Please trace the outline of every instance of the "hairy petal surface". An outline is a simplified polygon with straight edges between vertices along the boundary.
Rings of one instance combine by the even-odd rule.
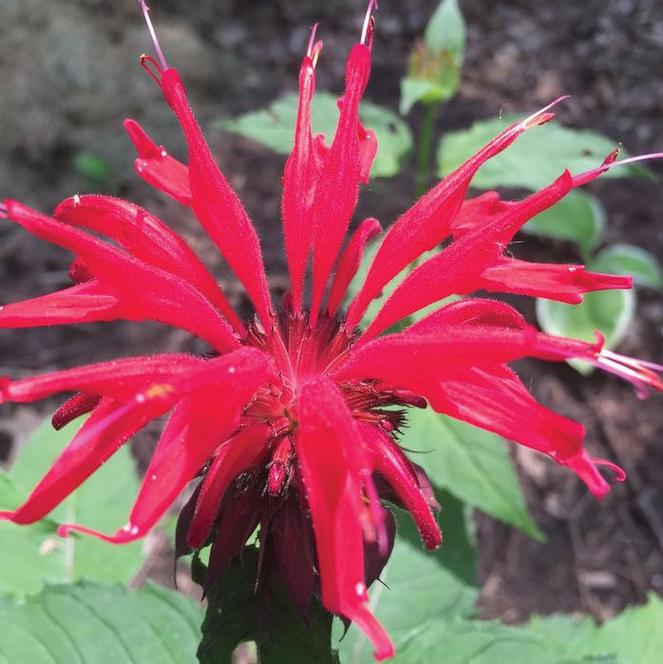
[[[314,529],[323,603],[330,610],[356,622],[372,642],[377,660],[393,656],[394,650],[387,634],[366,606],[368,599],[364,576],[364,554],[361,519],[362,504],[360,483],[347,457],[348,447],[357,441],[357,433],[352,418],[343,399],[329,381],[317,380],[301,386],[298,402],[299,426],[295,436],[295,446]]]

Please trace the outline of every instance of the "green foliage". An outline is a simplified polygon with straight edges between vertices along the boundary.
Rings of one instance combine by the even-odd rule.
[[[606,348],[613,348],[623,339],[635,313],[635,301],[634,292],[627,290],[610,290],[585,294],[583,303],[573,305],[537,298],[536,307],[537,318],[542,329],[549,334],[565,336],[588,341],[596,341],[595,331],[599,330],[606,338]],[[594,367],[585,362],[578,360],[569,360],[569,364],[583,374],[590,374]]]
[[[469,505],[518,528],[536,539],[543,540],[543,535],[532,521],[528,513],[510,456],[508,442],[497,435],[427,409],[410,411],[408,419],[409,425],[402,443],[410,452],[410,457],[424,467],[433,483],[444,488]]]
[[[231,661],[232,653],[240,643],[252,641],[256,643],[261,664],[335,664],[338,660],[331,646],[332,616],[316,601],[312,601],[306,625],[283,588],[272,588],[273,592],[268,595],[256,589],[256,576],[258,568],[258,550],[254,547],[246,547],[240,560],[234,562],[231,567],[214,586],[208,596],[208,608],[202,627],[203,638],[198,650],[198,659],[201,664],[226,664]]]
[[[116,547],[88,536],[78,536],[62,539],[56,535],[57,524],[65,522],[77,522],[105,531],[114,531],[126,521],[138,488],[138,481],[128,447],[122,449],[103,466],[70,497],[60,505],[44,520],[31,526],[20,526],[6,522],[0,522],[0,536],[3,544],[0,548],[0,591],[22,594],[38,593],[47,582],[71,582],[86,578],[103,581],[127,583],[141,567],[143,559],[142,545],[137,543]],[[16,462],[9,472],[0,474],[0,508],[14,508],[22,502],[80,426],[81,419],[58,432],[52,429],[49,421],[44,422],[21,451]]]
[[[567,128],[556,122],[551,122],[540,127],[532,128],[519,137],[514,144],[482,166],[472,181],[472,186],[482,189],[497,187],[515,187],[536,190],[549,184],[566,169],[575,174],[597,167],[610,152],[615,149],[617,142],[591,131]],[[441,141],[438,150],[438,173],[440,177],[447,175],[497,134],[514,122],[522,120],[524,116],[514,115],[501,118],[477,122],[470,129],[447,133]],[[637,167],[625,166],[608,172],[601,177],[624,177],[642,173]]]
[[[523,227],[523,232],[540,236],[573,242],[579,247],[583,255],[587,255],[600,243],[605,225],[605,213],[601,204],[594,196],[580,191],[573,191],[551,208],[536,216]]]
[[[627,244],[615,244],[606,248],[599,253],[592,263],[592,269],[602,272],[632,276],[635,284],[661,290],[663,286],[663,275],[660,264],[652,254],[638,247]]]
[[[456,0],[442,0],[427,25],[423,42],[417,44],[411,54],[407,76],[401,80],[401,92],[400,111],[403,115],[407,114],[415,103],[436,104],[450,98],[457,92],[460,82],[460,75],[465,46],[465,22]]]
[[[289,94],[273,102],[267,109],[251,112],[230,120],[223,120],[216,123],[218,128],[246,137],[263,145],[280,154],[287,154],[292,150],[294,129],[297,111],[297,95]],[[375,131],[379,145],[379,149],[372,170],[372,177],[389,177],[397,174],[400,169],[400,161],[412,148],[412,138],[410,130],[396,114],[384,107],[368,102],[362,102],[361,117],[366,126]],[[311,108],[312,122],[314,134],[321,133],[329,140],[333,137],[338,115],[337,100],[333,95],[319,91],[314,97]]]
[[[426,664],[438,660],[443,652],[445,664],[490,664],[507,661],[513,664],[621,664],[658,664],[663,646],[663,636],[659,627],[663,618],[663,604],[657,596],[651,595],[646,605],[629,609],[616,618],[599,627],[589,618],[575,619],[569,616],[554,616],[546,618],[535,618],[526,625],[514,627],[494,622],[469,621],[460,617],[452,620],[434,619],[426,622],[411,633],[394,660],[396,664]]]
[[[107,586],[88,583],[47,586],[42,592],[23,601],[6,597],[0,599],[0,621],[2,625],[2,636],[0,640],[0,659],[4,662],[38,664],[97,664],[103,662],[115,664],[191,664],[200,635],[201,608],[199,604],[171,591],[149,584],[137,591],[129,591],[118,586]]]
[[[117,175],[111,165],[102,157],[95,153],[87,151],[80,151],[74,158],[74,168],[92,187],[99,188],[105,191],[115,191],[117,188]]]

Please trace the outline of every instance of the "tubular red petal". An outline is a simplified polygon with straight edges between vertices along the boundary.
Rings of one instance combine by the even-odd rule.
[[[108,244],[69,225],[55,220],[14,201],[6,201],[10,218],[18,223],[35,236],[68,249],[77,255],[100,283],[121,300],[123,316],[130,320],[153,320],[187,330],[207,341],[221,352],[237,348],[239,343],[230,326],[205,296],[187,282],[173,274],[147,264],[135,258],[123,250]]]
[[[54,429],[59,430],[77,418],[92,411],[101,402],[101,397],[97,395],[92,395],[80,392],[69,399],[59,407],[52,417],[51,422]]]
[[[311,214],[319,165],[314,148],[311,128],[310,107],[315,87],[315,70],[313,61],[307,55],[302,62],[299,78],[299,101],[293,149],[286,163],[283,180],[282,211],[285,245],[290,275],[293,311],[301,316],[303,304],[303,293],[306,265],[311,245],[313,232]]]
[[[232,500],[228,504],[221,515],[218,526],[218,534],[212,545],[207,573],[203,585],[203,591],[205,596],[216,580],[227,570],[233,559],[241,554],[247,540],[258,525],[260,504],[259,489],[256,484],[241,492]]]
[[[357,228],[340,257],[335,277],[331,285],[327,307],[328,314],[333,317],[337,312],[346,294],[348,288],[359,267],[366,245],[377,235],[381,232],[382,228],[378,220],[371,218],[366,218]]]
[[[451,223],[450,230],[454,238],[460,237],[466,233],[486,225],[489,220],[499,214],[502,214],[515,203],[508,201],[502,201],[499,194],[494,191],[488,191],[476,197],[465,200],[457,214],[453,219]]]
[[[362,343],[376,336],[404,317],[430,304],[453,294],[464,294],[476,290],[478,281],[482,272],[497,261],[505,248],[515,234],[528,220],[556,203],[570,191],[572,184],[571,176],[567,172],[546,188],[520,202],[485,226],[465,235],[414,270],[392,294],[358,342]],[[348,326],[352,325],[348,317]],[[381,246],[385,245],[386,237]]]
[[[486,161],[500,153],[515,141],[517,137],[529,128],[546,120],[545,116],[535,114],[526,121],[515,124],[503,131],[474,155],[425,194],[390,227],[372,264],[363,286],[348,309],[347,325],[350,330],[358,325],[371,301],[380,294],[386,284],[421,255],[439,245],[451,231],[454,220],[461,207],[466,192],[475,173]]]
[[[285,586],[300,614],[304,620],[308,619],[308,608],[315,583],[314,570],[315,566],[312,553],[313,547],[313,535],[310,522],[296,497],[290,497],[275,513],[269,541],[270,553],[274,558],[279,577]]]
[[[44,517],[68,496],[107,460],[134,434],[145,426],[148,422],[162,414],[168,407],[162,402],[152,402],[131,410],[118,410],[118,404],[110,399],[102,401],[53,464],[22,506],[6,517],[18,524],[26,524],[33,523]]]
[[[345,90],[334,140],[323,164],[316,189],[313,210],[314,237],[313,248],[313,275],[311,305],[311,327],[315,326],[329,276],[340,250],[357,202],[362,172],[359,137],[359,105],[367,85],[370,73],[371,61],[369,48],[357,43],[350,52],[346,66]]]
[[[185,280],[204,294],[224,315],[236,331],[243,335],[246,331],[243,324],[221,291],[217,283],[203,264],[182,238],[159,219],[137,205],[113,197],[98,195],[84,195],[66,199],[54,211],[55,218],[66,223],[86,228],[108,236],[125,248],[135,257],[153,266],[167,271]]]
[[[271,374],[268,357],[253,349],[243,349],[208,362],[204,370],[174,382],[173,393],[186,394],[175,406],[161,436],[156,450],[148,467],[128,523],[113,535],[104,535],[73,524],[61,526],[64,534],[74,531],[95,535],[113,543],[125,543],[141,538],[156,524],[184,487],[197,473],[219,444],[228,439],[238,425],[241,410]],[[136,403],[150,402],[149,398]]]
[[[161,88],[165,99],[177,117],[187,141],[189,153],[189,171],[193,210],[202,225],[245,287],[262,322],[267,328],[271,327],[272,313],[269,293],[258,236],[248,216],[237,195],[219,169],[188,102],[185,89],[178,72],[174,69],[167,69],[161,77]]]
[[[97,281],[90,281],[46,295],[0,307],[0,328],[22,328],[107,321],[113,321],[123,317],[122,308],[117,298],[103,289]]]
[[[364,558],[361,517],[361,494],[360,481],[353,469],[353,462],[348,457],[348,448],[355,445],[356,431],[344,401],[332,384],[322,379],[302,385],[298,399],[299,426],[295,438],[295,448],[313,524],[323,603],[327,609],[357,622],[371,640],[378,658],[387,656],[394,651],[387,635],[365,606],[368,599],[364,576]]]
[[[187,543],[193,549],[202,548],[214,524],[223,498],[231,484],[238,476],[256,464],[262,455],[266,453],[271,431],[269,425],[259,424],[244,429],[220,447],[202,483],[187,536]]]
[[[121,399],[127,399],[149,383],[162,383],[172,381],[178,374],[191,371],[206,364],[206,360],[183,354],[161,354],[163,355],[126,358],[59,371],[13,381],[0,382],[0,402],[18,402],[22,403],[38,401],[57,393],[72,391],[78,391]]]
[[[362,436],[365,451],[369,457],[374,471],[383,477],[393,489],[411,515],[427,548],[434,549],[441,545],[442,537],[439,527],[425,497],[420,488],[418,478],[409,461],[395,442],[387,435],[374,426],[361,423],[359,425]]]
[[[137,173],[143,180],[158,190],[166,193],[183,205],[187,207],[191,205],[191,194],[188,167],[169,155],[163,146],[157,146],[141,126],[135,121],[131,119],[124,120],[124,126],[138,154],[138,158],[134,162],[134,166]]]
[[[503,257],[498,263],[486,269],[481,276],[478,288],[491,292],[512,293],[549,299],[572,304],[581,303],[584,293],[594,291],[612,289],[627,289],[632,287],[632,277],[588,272],[582,265],[534,263]]]
[[[473,369],[457,379],[438,382],[431,381],[429,389],[419,386],[427,397],[434,409],[493,432],[550,456],[557,462],[570,468],[579,476],[596,497],[601,498],[608,493],[610,487],[595,467],[602,462],[590,457],[582,445],[585,434],[584,426],[543,407],[536,401],[514,373],[506,367],[494,367],[488,370]]]

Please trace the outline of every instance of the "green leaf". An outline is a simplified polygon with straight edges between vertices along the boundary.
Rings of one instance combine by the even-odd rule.
[[[262,144],[280,154],[287,154],[292,150],[294,128],[297,111],[297,95],[288,94],[272,103],[268,108],[248,113],[233,119],[219,121],[215,125],[224,130],[241,135]],[[391,177],[399,172],[401,159],[410,151],[412,144],[411,132],[397,114],[386,108],[370,102],[363,102],[360,113],[362,121],[367,127],[375,131],[378,142],[378,151],[372,170],[372,177]],[[329,141],[333,136],[338,116],[337,100],[332,94],[320,92],[314,96],[311,109],[314,134],[323,133]]]
[[[389,633],[397,647],[421,623],[433,618],[451,619],[455,616],[471,616],[475,614],[475,604],[478,593],[473,585],[475,554],[467,536],[462,504],[443,492],[438,496],[442,506],[442,522],[446,540],[441,548],[433,552],[424,550],[417,532],[408,514],[400,510],[396,511],[398,533],[392,555],[381,577],[382,583],[376,582],[370,590],[370,607]],[[356,625],[352,625],[338,646],[343,664],[367,664],[374,661],[370,644]]]
[[[77,154],[74,158],[74,169],[93,186],[108,191],[113,191],[117,189],[117,177],[115,172],[111,165],[102,157],[92,152],[82,151]]]
[[[595,197],[575,190],[549,209],[533,218],[521,229],[526,233],[573,242],[577,244],[585,255],[591,251],[600,243],[605,224],[605,213],[601,204]]]
[[[472,621],[461,618],[450,619],[438,618],[426,621],[407,635],[394,660],[395,664],[427,664],[439,659],[441,644],[444,646],[444,664],[493,664],[498,661],[513,664],[600,664],[658,664],[663,646],[663,634],[660,629],[663,619],[663,601],[653,593],[645,606],[631,608],[599,627],[588,617],[578,618],[562,615],[533,618],[528,624],[516,627],[504,625],[494,621]]]
[[[412,632],[394,660],[394,664],[428,664],[439,656],[441,645],[444,646],[444,664],[494,664],[498,662],[508,662],[512,664],[576,664],[601,661],[603,664],[616,663],[614,658],[601,660],[582,658],[572,651],[566,656],[562,656],[552,648],[550,643],[539,635],[526,627],[513,627],[490,621],[472,621],[456,619],[451,621],[437,620],[428,621]],[[571,649],[564,648],[565,653]]]
[[[138,490],[138,481],[129,448],[122,448],[73,494],[52,512],[46,520],[31,526],[20,526],[6,522],[0,522],[0,537],[4,545],[0,548],[0,591],[31,594],[39,592],[46,582],[72,582],[84,578],[114,582],[126,583],[136,574],[144,559],[141,542],[122,546],[114,546],[89,536],[76,536],[64,539],[57,537],[55,532],[58,523],[69,522],[81,523],[100,530],[112,532],[125,523]],[[82,420],[78,420],[58,432],[52,429],[49,421],[44,422],[21,450],[16,462],[9,472],[0,475],[0,508],[15,508],[29,493],[81,425]]]
[[[466,29],[464,19],[456,0],[442,0],[428,23],[425,32],[425,44],[432,51],[444,50],[454,55],[459,62],[463,60],[466,37]]]
[[[424,467],[433,483],[446,489],[463,501],[490,515],[514,526],[536,539],[542,540],[543,536],[529,516],[509,452],[508,442],[497,435],[448,417],[436,413],[430,409],[411,411],[408,416],[408,427],[402,442],[403,447],[412,451],[411,458]]]
[[[660,264],[652,254],[638,247],[627,244],[614,244],[601,251],[592,263],[592,269],[601,272],[633,276],[634,282],[639,285],[657,289],[663,289],[663,275]]]
[[[2,625],[2,637],[0,641],[0,661],[16,663],[23,662],[33,664],[94,664],[105,662],[116,664],[191,664],[200,635],[201,608],[199,604],[171,591],[149,584],[137,591],[129,591],[120,587],[81,583],[76,585],[62,585],[48,586],[38,595],[29,598],[24,602],[15,599],[5,598],[0,600],[0,621]]]
[[[663,650],[663,631],[661,627],[663,623],[663,600],[653,593],[649,595],[647,604],[639,607],[630,608],[598,629],[595,637],[582,651],[588,654],[615,653],[619,664],[656,664],[660,661]]]
[[[536,190],[549,184],[567,168],[573,173],[580,173],[600,165],[605,157],[614,149],[617,143],[610,139],[590,131],[567,128],[556,122],[552,122],[528,130],[516,140],[514,144],[484,164],[472,181],[472,186],[482,189],[497,187],[520,187]],[[440,177],[447,175],[497,134],[515,121],[522,120],[524,116],[509,116],[502,118],[478,122],[469,129],[446,134],[439,145],[438,154],[438,173]],[[602,177],[619,177],[632,176],[640,172],[629,165],[606,172]]]
[[[542,329],[549,334],[564,336],[587,341],[595,341],[595,331],[599,330],[605,337],[607,348],[615,348],[624,337],[633,319],[635,311],[635,296],[632,290],[609,290],[597,292],[585,293],[583,303],[573,305],[541,299],[537,299],[536,304],[537,319]],[[593,371],[593,366],[581,360],[571,360],[567,362],[583,375],[587,375]],[[591,270],[597,267],[592,264]]]
[[[243,554],[213,587],[208,596],[208,607],[202,628],[203,638],[197,653],[200,664],[226,664],[231,661],[232,653],[240,643],[251,641],[256,643],[261,664],[336,664],[338,659],[331,646],[332,617],[315,599],[311,602],[308,625],[303,621],[283,587],[273,586],[268,600],[265,595],[256,593],[256,579],[259,553],[255,547],[246,547]]]
[[[408,74],[401,82],[400,113],[405,116],[416,102],[428,104],[439,103],[453,96],[460,86],[460,70],[464,54],[466,30],[464,20],[456,0],[442,0],[427,25],[424,41],[416,45],[410,56]]]
[[[408,76],[401,80],[400,94],[399,111],[403,116],[407,115],[416,102],[431,103],[439,103],[446,98],[446,92],[445,88],[432,81]]]

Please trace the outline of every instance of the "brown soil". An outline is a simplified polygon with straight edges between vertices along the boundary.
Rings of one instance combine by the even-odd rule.
[[[526,365],[523,370],[541,401],[587,424],[589,448],[596,453],[619,461],[631,478],[600,505],[593,501],[575,478],[535,456],[518,450],[516,457],[532,514],[549,539],[542,545],[485,516],[478,516],[483,613],[516,622],[533,612],[588,610],[600,617],[611,615],[628,603],[642,601],[649,588],[663,593],[663,449],[659,444],[663,426],[661,399],[638,403],[629,388],[599,375],[584,379],[565,366]],[[186,236],[212,266],[239,305],[242,298],[211,249],[182,210],[150,191],[134,177],[130,165],[130,147],[119,122],[126,116],[136,117],[175,153],[182,152],[182,141],[156,89],[136,65],[136,55],[150,47],[132,0],[107,3],[96,0],[3,0],[0,9],[0,192],[46,209],[64,197],[91,187],[73,167],[73,157],[83,149],[104,157],[116,171],[117,192],[161,214]],[[574,95],[558,112],[563,122],[607,133],[635,153],[663,148],[663,80],[654,54],[663,47],[663,7],[658,0],[600,0],[549,2],[542,0],[460,0],[469,23],[467,60],[461,94],[443,109],[439,131],[468,126],[473,120],[536,107],[565,92]],[[182,70],[203,123],[260,106],[295,86],[296,68],[310,23],[320,19],[326,48],[319,69],[320,89],[339,89],[344,52],[356,37],[364,7],[353,0],[286,0],[233,2],[152,0],[167,52]],[[197,349],[185,335],[156,325],[117,324],[0,333],[0,372],[15,375],[152,350]],[[277,216],[281,159],[242,139],[211,134],[224,168],[252,214],[261,235],[274,290],[284,287],[284,262]],[[410,0],[400,3],[382,3],[375,49],[374,74],[368,97],[395,109],[408,50],[435,6],[434,0]],[[67,285],[67,254],[31,238],[9,224],[0,224],[0,280],[3,300],[12,301]],[[647,248],[663,260],[663,198],[657,182],[612,180],[594,186],[609,211],[608,241],[626,241]],[[622,350],[659,361],[663,311],[658,294],[641,292],[637,318]],[[388,223],[410,202],[414,181],[410,168],[395,180],[372,182],[360,206]],[[46,412],[43,406],[4,406],[0,417],[0,452],[5,458],[28,426]],[[572,247],[526,238],[516,251],[532,259],[575,259]]]

